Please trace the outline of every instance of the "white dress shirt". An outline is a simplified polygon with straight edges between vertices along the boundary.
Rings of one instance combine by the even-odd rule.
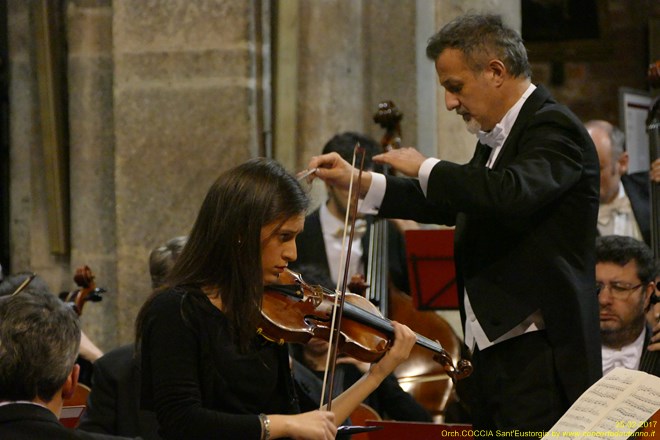
[[[643,237],[633,212],[630,200],[626,194],[623,184],[619,181],[619,188],[617,196],[612,202],[605,204],[600,204],[598,214],[598,229],[600,234],[604,236],[609,235],[618,235],[631,237],[643,242]]]
[[[343,236],[344,222],[335,217],[328,209],[325,203],[320,206],[320,221],[330,273],[333,282],[340,283],[343,278],[343,269],[345,265],[345,258],[346,252],[342,251],[342,241]],[[362,219],[356,219],[356,227],[351,248],[351,255],[349,265],[349,282],[352,275],[359,274],[365,275],[364,270],[364,265],[362,260],[363,252],[361,241],[366,225],[366,220]],[[348,235],[346,235],[346,245],[348,245]]]
[[[617,367],[623,367],[634,370],[638,370],[643,350],[645,337],[645,330],[643,330],[634,342],[619,349],[609,348],[602,344],[602,353],[603,375]]]

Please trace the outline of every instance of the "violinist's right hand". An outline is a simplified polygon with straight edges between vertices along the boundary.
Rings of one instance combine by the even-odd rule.
[[[313,157],[309,163],[307,168],[312,169],[316,168],[316,172],[312,176],[319,178],[329,185],[335,187],[346,190],[349,188],[352,177],[357,178],[359,171],[346,161],[337,153],[330,153]],[[362,175],[362,179],[360,187],[360,198],[365,196],[371,184],[371,173],[363,170]]]
[[[329,411],[320,411],[318,410],[295,415],[269,415],[269,419],[271,424],[270,430],[271,438],[289,437],[298,440],[334,440],[336,435],[337,430],[334,413]]]

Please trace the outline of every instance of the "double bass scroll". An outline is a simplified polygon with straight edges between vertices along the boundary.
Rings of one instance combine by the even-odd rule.
[[[385,131],[385,132],[381,140],[381,146],[387,151],[400,148],[402,143],[401,136],[401,128],[400,123],[403,117],[403,115],[393,101],[387,100],[379,103],[377,110],[373,117],[374,122],[380,125]]]

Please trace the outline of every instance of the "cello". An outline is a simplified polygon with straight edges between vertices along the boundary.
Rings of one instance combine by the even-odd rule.
[[[420,311],[415,308],[410,295],[401,291],[390,281],[389,274],[387,228],[391,226],[386,219],[376,218],[371,225],[369,232],[369,245],[367,263],[367,274],[362,289],[355,278],[351,281],[351,291],[363,293],[365,297],[375,304],[382,315],[408,326],[414,331],[439,342],[451,358],[459,359],[461,355],[461,341],[446,320],[433,311]],[[454,389],[454,380],[441,365],[431,359],[425,349],[419,346],[415,346],[408,359],[394,371],[402,387],[412,395],[432,416],[436,422],[442,421],[445,408],[451,399],[457,399]],[[373,118],[385,131],[380,143],[384,151],[401,147],[401,129],[400,125],[403,115],[392,101],[387,100],[380,103]]]

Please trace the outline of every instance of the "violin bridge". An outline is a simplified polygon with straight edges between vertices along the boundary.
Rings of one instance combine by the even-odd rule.
[[[321,286],[311,286],[311,293],[306,300],[312,304],[315,309],[317,307],[322,303],[323,299],[323,290]]]

